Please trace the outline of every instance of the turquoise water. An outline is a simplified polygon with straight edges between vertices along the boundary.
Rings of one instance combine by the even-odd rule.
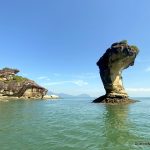
[[[91,103],[92,99],[82,98],[74,99],[63,99],[56,101],[46,101],[42,100],[30,101],[18,101],[0,102],[0,150],[140,150],[138,149],[149,150],[150,148],[150,98],[137,98],[140,102],[128,105],[113,105],[97,104]]]

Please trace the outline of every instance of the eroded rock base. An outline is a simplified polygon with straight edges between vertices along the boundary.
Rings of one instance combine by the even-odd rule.
[[[94,100],[93,103],[101,103],[116,104],[128,104],[138,102],[137,100],[133,100],[128,98],[129,97],[109,97],[105,95],[102,96]]]

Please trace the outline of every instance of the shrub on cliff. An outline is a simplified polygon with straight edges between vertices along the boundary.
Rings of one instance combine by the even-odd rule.
[[[14,76],[13,79],[14,80],[17,82],[22,82],[28,80],[28,79],[21,76]]]
[[[133,45],[129,46],[134,50],[138,52],[139,52],[139,50],[137,46]]]

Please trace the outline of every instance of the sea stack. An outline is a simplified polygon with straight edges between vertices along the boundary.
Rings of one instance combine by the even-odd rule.
[[[97,64],[98,68],[99,66],[100,76],[106,92],[106,94],[94,100],[93,102],[98,103],[130,103],[134,101],[134,100],[129,99],[129,97],[125,90],[123,86],[122,77],[122,71],[130,66],[133,66],[136,57],[139,52],[138,48],[136,46],[132,45],[128,45],[128,43],[125,39],[124,41],[113,43],[110,48],[108,48],[102,57],[98,60]]]

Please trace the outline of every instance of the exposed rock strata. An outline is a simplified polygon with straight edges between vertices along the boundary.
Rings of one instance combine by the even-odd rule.
[[[99,60],[97,63],[98,66],[100,71],[100,76],[102,80],[106,93],[106,94],[100,97],[93,101],[94,102],[114,103],[130,103],[132,100],[129,99],[127,94],[123,86],[122,77],[122,71],[130,66],[133,66],[134,64],[135,59],[139,51],[137,47],[136,46],[128,45],[127,41],[120,41],[122,42],[114,43],[112,44],[110,48],[108,48],[104,54]]]
[[[43,87],[42,87],[33,81],[29,79],[21,77],[16,75],[19,71],[20,70],[15,69],[5,68],[1,70],[0,71],[0,98],[12,98],[16,97],[17,98],[34,99],[43,98],[44,95],[46,95],[47,91],[48,90]]]

